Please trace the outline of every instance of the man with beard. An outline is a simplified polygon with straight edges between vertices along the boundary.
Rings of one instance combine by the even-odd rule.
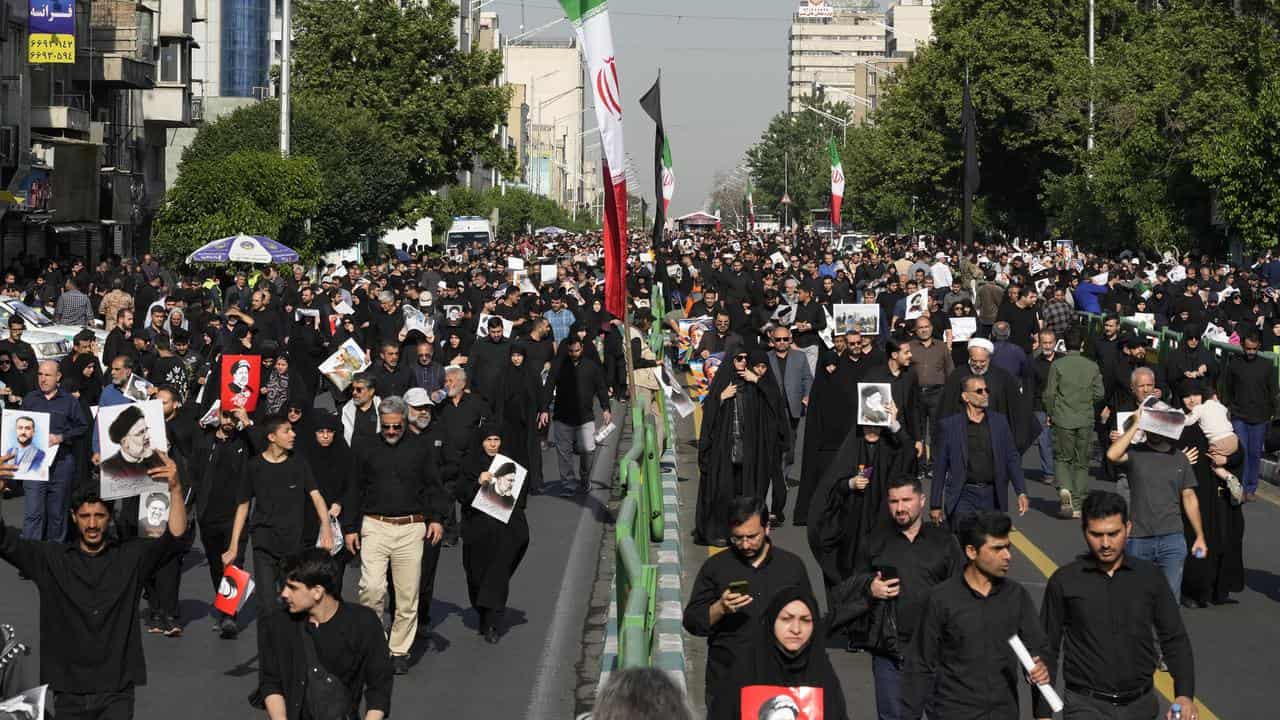
[[[401,354],[400,343],[393,341],[382,341],[379,347],[379,360],[369,371],[374,384],[376,396],[382,398],[401,395],[414,385],[414,370],[409,365],[401,362]]]
[[[871,383],[886,383],[891,386],[892,400],[897,409],[897,420],[901,425],[913,452],[906,460],[912,460],[904,470],[914,470],[914,460],[923,456],[923,435],[921,431],[920,407],[917,400],[920,394],[920,386],[913,363],[912,344],[891,339],[884,343],[885,356],[883,361],[871,367],[860,381]]]
[[[986,511],[964,518],[957,532],[968,561],[963,570],[951,576],[932,590],[922,606],[902,674],[902,718],[917,720],[926,709],[930,718],[987,718],[1007,720],[1018,717],[1019,687],[1023,676],[1040,685],[1052,680],[1040,656],[1045,654],[1044,636],[1032,599],[1025,588],[1007,576],[1012,557],[1010,538],[1012,522],[1004,513]],[[1015,635],[1024,642],[1035,663],[1031,673],[1024,673],[1007,641]]]
[[[445,368],[445,385],[446,397],[437,410],[438,421],[443,437],[443,462],[456,468],[461,466],[463,460],[474,444],[474,435],[491,412],[490,406],[483,399],[468,390],[466,371],[460,367],[452,365]],[[445,545],[450,546],[457,542],[456,510],[451,505],[449,516],[445,523],[446,528]],[[445,477],[444,482],[448,497],[453,498],[453,477]]]
[[[346,547],[353,555],[359,550],[361,559],[360,602],[382,616],[387,593],[386,577],[388,569],[392,571],[396,606],[389,637],[394,673],[408,673],[410,650],[417,633],[420,583],[425,542],[436,546],[444,536],[443,521],[450,508],[445,496],[439,458],[434,444],[413,440],[405,441],[409,407],[401,397],[393,396],[383,399],[379,407],[380,423],[379,440],[355,446],[356,480],[344,505],[362,516],[359,532],[345,535]]]
[[[809,513],[808,542],[823,573],[824,583],[828,591],[853,574],[855,557],[867,535],[887,518],[887,481],[902,474],[909,461],[912,448],[909,435],[904,432],[896,417],[896,409],[891,401],[886,407],[893,415],[888,427],[861,425],[847,436],[815,493]]]
[[[510,343],[503,333],[504,328],[503,321],[500,317],[493,316],[488,319],[485,336],[474,343],[468,356],[473,391],[479,393],[492,405],[497,400],[495,396],[499,389],[501,375],[507,364],[510,354]]]
[[[787,452],[783,462],[781,488],[774,488],[773,497],[775,502],[771,507],[771,514],[779,523],[785,520],[784,514],[786,493],[785,482],[791,475],[790,471],[795,462],[795,449],[793,443],[798,426],[808,404],[813,377],[812,370],[816,367],[817,347],[813,347],[814,354],[813,365],[808,361],[808,352],[792,351],[793,333],[792,328],[780,327],[773,332],[773,353],[768,356],[771,373],[781,393],[789,426]]]
[[[24,411],[49,413],[48,441],[50,448],[61,445],[49,468],[47,482],[25,482],[25,498],[24,537],[31,540],[61,541],[65,538],[66,528],[67,502],[73,490],[76,461],[72,448],[87,431],[89,423],[78,400],[58,387],[61,376],[56,362],[47,359],[39,364],[36,389],[26,394],[21,402]]]
[[[751,653],[759,635],[759,617],[779,589],[793,585],[812,593],[807,571],[799,557],[774,545],[770,539],[766,510],[762,502],[752,497],[736,497],[727,504],[727,516],[731,551],[719,553],[709,558],[700,568],[683,613],[683,627],[689,634],[707,638],[707,662],[705,674],[705,703],[709,717],[717,717],[716,709],[720,703],[731,702],[723,685],[730,680],[730,669],[734,662]]]
[[[110,504],[94,494],[81,494],[70,504],[79,539],[74,546],[22,539],[0,519],[0,558],[16,567],[22,575],[31,578],[40,594],[41,681],[53,689],[58,718],[133,718],[136,687],[147,684],[137,603],[142,584],[160,564],[182,548],[180,538],[187,530],[187,516],[183,502],[184,492],[177,466],[166,457],[163,463],[148,472],[153,481],[167,484],[171,509],[166,530],[158,539],[107,540],[112,511]],[[0,462],[0,494],[16,469],[7,455]]]
[[[964,405],[962,396],[963,384],[967,378],[976,376],[984,379],[989,392],[989,405],[992,410],[1006,417],[1014,432],[1017,451],[1021,452],[1031,445],[1040,434],[1039,424],[1031,413],[1030,398],[1021,392],[1019,381],[1004,370],[991,364],[994,347],[990,341],[982,338],[974,338],[969,341],[967,349],[969,357],[968,365],[957,367],[948,377],[939,399],[938,422],[963,411]]]
[[[962,386],[963,412],[945,417],[939,422],[934,451],[934,471],[930,502],[930,517],[936,523],[943,523],[944,516],[953,529],[963,516],[985,510],[1009,511],[1008,488],[1011,484],[1017,494],[1018,514],[1025,514],[1029,506],[1022,473],[1020,455],[1014,446],[1013,435],[1007,416],[989,409],[989,387],[986,379],[980,376],[966,377]]]
[[[834,631],[848,630],[850,647],[864,647],[871,651],[878,720],[899,720],[903,719],[901,700],[903,659],[919,621],[921,611],[932,589],[962,571],[966,560],[952,532],[923,521],[926,496],[918,477],[904,474],[890,480],[887,488],[888,506],[893,523],[882,523],[859,545],[852,576],[832,591],[832,627]]]
[[[411,388],[404,397],[408,414],[408,440],[430,445],[440,465],[440,475],[442,487],[451,484],[457,469],[445,461],[445,436],[439,423],[434,422],[433,411],[434,404],[426,391],[420,388]],[[430,628],[430,612],[434,591],[435,580],[442,543],[427,542],[424,546],[421,568],[418,605],[418,623],[420,628]],[[444,498],[446,507],[452,507],[451,499],[447,494]]]

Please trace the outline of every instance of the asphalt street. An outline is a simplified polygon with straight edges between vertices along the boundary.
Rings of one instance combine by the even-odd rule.
[[[1280,562],[1273,549],[1280,546],[1280,494],[1272,487],[1264,487],[1259,501],[1244,506],[1246,589],[1225,605],[1182,611],[1194,647],[1197,692],[1202,720],[1250,720],[1277,717],[1268,679],[1270,663],[1280,660]],[[1086,550],[1079,522],[1057,518],[1057,491],[1039,481],[1039,462],[1034,447],[1023,459],[1032,505],[1027,515],[1015,518],[1015,553],[1010,576],[1027,587],[1036,603],[1040,602],[1049,574]],[[869,655],[846,652],[840,643],[832,643],[827,650],[839,675],[851,718],[875,718],[875,705]],[[694,427],[691,418],[680,421],[680,495],[686,528],[692,528],[697,491],[696,451],[690,444]],[[807,545],[804,528],[792,526],[789,519],[786,525],[773,531],[774,542],[804,557],[820,601],[825,603],[820,572]],[[700,707],[702,699],[705,641],[687,635],[690,699]],[[708,548],[696,546],[685,537],[684,591],[687,596],[700,562],[708,556]],[[1166,708],[1173,684],[1166,673],[1156,673],[1156,688],[1163,691],[1162,706]],[[1030,717],[1029,688],[1023,688],[1023,717]],[[1114,489],[1114,483],[1092,480],[1093,488]],[[795,488],[791,488],[789,503],[794,503]],[[785,515],[792,517],[790,504]]]
[[[403,718],[440,717],[474,718],[489,717],[572,718],[574,708],[579,656],[609,490],[597,485],[589,495],[570,498],[531,496],[527,511],[532,543],[513,581],[507,616],[508,627],[499,645],[488,645],[477,633],[477,617],[468,604],[460,544],[442,551],[432,612],[431,651],[420,635],[414,651],[415,663],[408,675],[396,678],[392,713]],[[246,704],[246,696],[256,687],[258,667],[253,610],[247,610],[241,624],[248,624],[236,640],[222,640],[211,629],[208,612],[213,595],[199,543],[186,558],[179,605],[185,634],[177,639],[143,633],[149,683],[137,692],[137,719],[180,717],[196,720],[218,720],[261,716]],[[38,595],[32,584],[20,580],[12,566],[0,562],[0,623],[12,624],[34,649],[30,664],[38,664]],[[21,527],[22,499],[4,501],[2,518],[11,526]],[[349,567],[345,580],[344,598],[354,602],[359,571]],[[543,453],[544,478],[558,478],[553,450]],[[25,677],[36,676],[29,667]]]

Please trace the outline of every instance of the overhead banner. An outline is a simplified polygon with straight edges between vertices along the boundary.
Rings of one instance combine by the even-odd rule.
[[[830,18],[834,17],[834,10],[827,0],[806,0],[800,4],[796,16],[808,18]]]
[[[29,0],[28,31],[29,36],[28,63],[35,64],[75,63],[76,50],[75,43],[75,0]]]

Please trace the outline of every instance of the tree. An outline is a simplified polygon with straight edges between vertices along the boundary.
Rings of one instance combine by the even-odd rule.
[[[307,256],[316,254],[301,230],[306,219],[315,216],[321,205],[324,191],[316,161],[304,156],[281,157],[278,153],[242,150],[226,156],[184,164],[183,170],[156,217],[153,243],[157,252],[170,260],[181,259],[208,241],[240,233],[264,235],[288,244]]]
[[[829,138],[834,137],[840,142],[842,127],[812,111],[802,111],[794,114],[780,113],[771,120],[760,141],[747,151],[747,161],[754,183],[758,212],[782,212],[780,203],[785,192],[792,199],[792,217],[798,217],[803,211],[830,207],[830,162],[828,150]],[[830,115],[846,120],[852,115],[845,104],[828,104],[809,99],[808,104]]]
[[[330,0],[300,0],[294,5],[293,85],[300,92],[330,98],[344,106],[365,109],[394,134],[396,146],[402,146],[410,159],[414,190],[420,193],[449,184],[458,173],[472,168],[477,159],[508,172],[514,163],[495,135],[494,128],[504,123],[509,103],[509,89],[496,85],[502,73],[502,58],[497,52],[460,52],[456,46],[455,24],[458,9],[448,0],[334,2]]]
[[[311,224],[309,244],[319,252],[347,247],[366,235],[374,235],[390,226],[412,188],[410,161],[391,130],[378,123],[369,112],[304,93],[294,99],[291,118],[292,150],[295,154],[315,158],[325,190],[323,201]],[[226,156],[241,150],[272,152],[278,147],[279,103],[272,99],[240,109],[203,127],[183,154],[182,173],[188,165]]]

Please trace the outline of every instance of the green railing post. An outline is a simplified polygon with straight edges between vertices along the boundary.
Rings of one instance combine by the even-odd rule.
[[[657,447],[656,430],[654,424],[655,420],[651,415],[646,422],[645,492],[650,513],[649,517],[650,537],[653,542],[661,542],[664,531],[664,519],[662,511],[662,495],[660,466],[658,456],[660,451]]]

